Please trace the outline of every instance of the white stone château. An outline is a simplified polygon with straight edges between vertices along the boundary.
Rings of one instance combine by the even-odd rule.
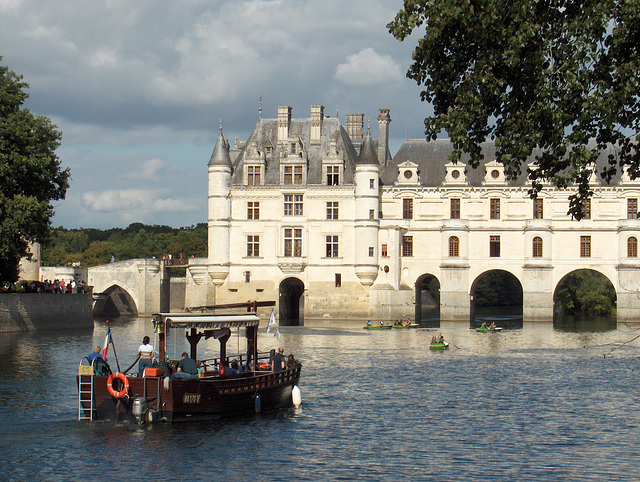
[[[390,110],[379,109],[377,139],[373,139],[364,124],[364,114],[347,114],[345,127],[337,117],[326,116],[322,105],[311,105],[310,118],[293,118],[291,106],[278,106],[277,118],[260,118],[247,141],[230,146],[221,129],[209,165],[208,224],[209,228],[208,260],[191,260],[186,288],[190,305],[234,302],[258,299],[277,299],[280,321],[295,323],[312,318],[353,319],[392,319],[420,317],[429,285],[438,285],[441,320],[469,320],[475,283],[485,271],[504,270],[518,279],[523,289],[523,317],[526,322],[553,319],[553,294],[563,277],[578,269],[589,268],[605,274],[617,292],[618,321],[637,320],[640,306],[640,261],[638,257],[640,182],[619,175],[607,186],[595,173],[592,177],[593,199],[585,206],[586,218],[578,222],[567,215],[571,191],[545,187],[535,201],[530,198],[526,171],[515,181],[506,181],[503,165],[495,161],[493,142],[483,144],[485,162],[476,169],[446,160],[453,146],[446,140],[406,140],[392,159],[389,149]],[[607,163],[604,154],[594,168]]]

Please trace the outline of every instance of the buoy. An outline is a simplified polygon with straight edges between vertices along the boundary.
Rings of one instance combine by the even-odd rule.
[[[292,392],[292,401],[296,409],[301,405],[301,394],[300,390],[297,385],[293,387]]]
[[[255,413],[260,413],[261,411],[261,399],[258,393],[257,395],[256,393],[254,401],[255,403]]]

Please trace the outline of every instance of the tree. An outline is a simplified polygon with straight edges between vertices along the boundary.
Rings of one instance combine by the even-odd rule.
[[[42,242],[46,239],[53,210],[51,201],[64,199],[69,182],[69,169],[62,170],[56,151],[60,144],[61,134],[48,118],[32,113],[22,105],[28,97],[26,91],[28,84],[22,81],[22,77],[0,64],[0,283],[17,281],[19,270],[19,262],[22,257],[31,257],[27,247],[30,242]]]
[[[450,160],[459,161],[463,152],[468,154],[471,167],[477,167],[482,159],[481,143],[489,137],[495,141],[497,160],[503,164],[508,179],[515,179],[533,154],[538,168],[526,170],[533,186],[529,193],[534,199],[545,181],[559,188],[578,187],[571,196],[569,212],[577,219],[582,219],[584,200],[592,194],[588,182],[598,155],[607,152],[607,162],[600,174],[608,183],[617,171],[627,169],[632,179],[640,177],[639,125],[640,99],[640,1],[623,0],[404,0],[404,7],[388,25],[391,34],[402,42],[417,28],[424,26],[424,36],[419,38],[407,76],[422,86],[421,100],[433,103],[434,114],[425,119],[425,134],[430,141],[446,130],[455,148]],[[596,139],[592,147],[587,147],[588,139]]]

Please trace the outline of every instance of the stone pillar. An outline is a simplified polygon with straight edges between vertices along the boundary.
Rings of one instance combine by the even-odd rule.
[[[440,317],[441,321],[470,321],[470,308],[471,302],[468,289],[469,283],[469,266],[444,266],[441,270],[442,275],[440,297]]]
[[[553,268],[550,266],[535,266],[525,265],[523,271],[523,322],[534,321],[546,322],[553,321],[553,291],[554,287],[553,282]]]
[[[618,272],[619,288],[617,292],[617,318],[618,322],[636,322],[640,321],[640,267],[634,266],[619,265],[617,268]]]

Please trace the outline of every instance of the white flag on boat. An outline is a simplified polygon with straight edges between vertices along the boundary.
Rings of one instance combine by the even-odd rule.
[[[275,316],[274,310],[272,309],[269,320],[268,325],[266,332],[269,333],[271,329],[271,327],[277,324]],[[277,331],[277,326],[276,329]]]

